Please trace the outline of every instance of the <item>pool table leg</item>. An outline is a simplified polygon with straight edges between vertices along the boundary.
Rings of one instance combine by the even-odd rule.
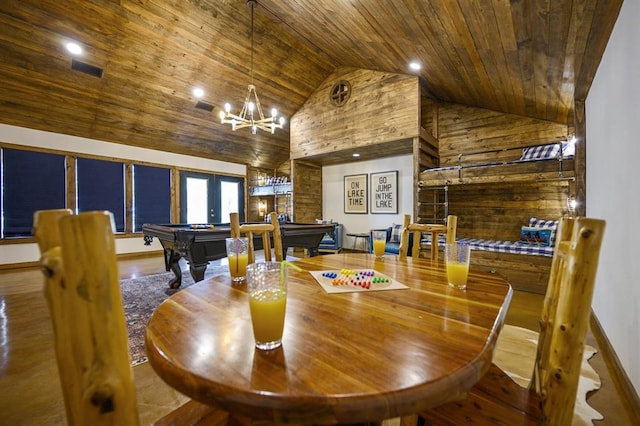
[[[319,254],[319,249],[316,247],[311,247],[307,249],[308,255],[310,257],[318,256]]]
[[[196,283],[197,282],[202,281],[204,278],[205,272],[208,265],[208,262],[204,264],[195,264],[191,262],[189,262],[190,273]]]
[[[168,272],[170,270],[174,273],[175,277],[169,281],[169,287],[172,289],[176,289],[180,287],[182,278],[182,274],[181,269],[179,263],[181,256],[180,254],[171,249],[165,249],[164,252],[165,263],[165,267]]]

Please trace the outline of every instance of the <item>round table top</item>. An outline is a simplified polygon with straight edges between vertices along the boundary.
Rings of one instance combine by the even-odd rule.
[[[392,255],[380,260],[369,254],[344,253],[306,258],[295,262],[304,272],[288,270],[288,290],[285,325],[282,348],[266,352],[255,349],[246,286],[233,284],[227,274],[197,283],[171,296],[156,309],[147,326],[146,347],[150,364],[165,382],[187,396],[236,414],[280,422],[315,423],[350,423],[381,420],[409,414],[462,397],[482,376],[490,364],[498,333],[504,321],[512,292],[510,285],[498,276],[471,270],[466,291],[448,287],[444,264],[425,259],[401,259]],[[373,270],[409,288],[386,290],[364,290],[342,293],[328,293],[308,271],[339,271],[344,268],[355,270]]]

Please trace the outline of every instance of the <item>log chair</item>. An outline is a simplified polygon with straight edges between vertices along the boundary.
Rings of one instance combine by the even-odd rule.
[[[111,214],[107,212],[90,212],[72,215],[71,209],[37,211],[34,218],[34,232],[41,254],[40,264],[46,277],[44,289],[51,315],[54,330],[56,358],[61,382],[68,425],[138,425],[139,421],[124,312],[120,290]],[[207,424],[207,425],[250,424],[247,419],[231,416],[225,411],[190,400],[153,424],[158,426]]]
[[[493,364],[486,375],[472,389],[465,400],[449,403],[419,414],[427,425],[458,425],[463,424],[486,425],[547,425],[560,426],[571,425],[584,349],[584,341],[588,327],[599,254],[605,227],[605,221],[588,218],[562,218],[559,223],[556,245],[540,323],[540,332],[533,375],[528,388],[520,387],[503,371]]]
[[[438,260],[438,234],[446,231],[446,243],[450,243],[455,242],[457,225],[457,216],[448,214],[446,227],[442,225],[432,224],[411,223],[411,215],[405,214],[404,217],[403,229],[400,242],[399,253],[400,259],[406,259],[408,253],[409,237],[409,233],[413,231],[413,239],[414,243],[412,249],[412,257],[416,258],[419,257],[421,236],[422,233],[431,233],[431,260]]]

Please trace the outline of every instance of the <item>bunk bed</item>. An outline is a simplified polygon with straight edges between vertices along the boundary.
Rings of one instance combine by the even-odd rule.
[[[446,164],[442,167],[424,170],[419,177],[419,191],[443,190],[444,198],[440,201],[444,205],[443,216],[456,213],[463,222],[465,219],[464,212],[449,210],[450,201],[447,194],[452,186],[477,184],[483,186],[494,184],[523,185],[534,182],[538,184],[553,181],[565,181],[572,189],[575,178],[574,165],[574,148],[571,142],[562,141],[522,148],[488,151],[458,155],[455,164]],[[510,282],[514,288],[544,294],[549,275],[553,250],[553,239],[547,234],[540,240],[526,234],[532,228],[544,229],[555,233],[556,217],[540,219],[525,216],[518,224],[522,226],[518,231],[509,229],[508,238],[512,236],[512,240],[506,241],[502,238],[476,238],[472,235],[464,235],[464,227],[459,226],[458,241],[468,243],[472,248],[472,266],[482,270],[500,274]],[[431,246],[430,235],[425,235],[420,243],[426,249]],[[440,247],[444,247],[444,241],[438,241]]]
[[[447,165],[438,168],[426,169],[420,173],[419,187],[428,187],[459,184],[507,182],[573,178],[574,174],[574,143],[565,141],[542,145],[536,145],[523,148],[514,148],[459,154],[455,165]]]

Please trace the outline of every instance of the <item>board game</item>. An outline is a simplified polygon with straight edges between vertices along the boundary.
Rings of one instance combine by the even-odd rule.
[[[311,274],[327,293],[365,292],[369,291],[390,290],[405,289],[409,287],[395,280],[394,280],[383,274],[374,270],[368,269],[360,270],[342,269],[340,270],[310,271]]]

